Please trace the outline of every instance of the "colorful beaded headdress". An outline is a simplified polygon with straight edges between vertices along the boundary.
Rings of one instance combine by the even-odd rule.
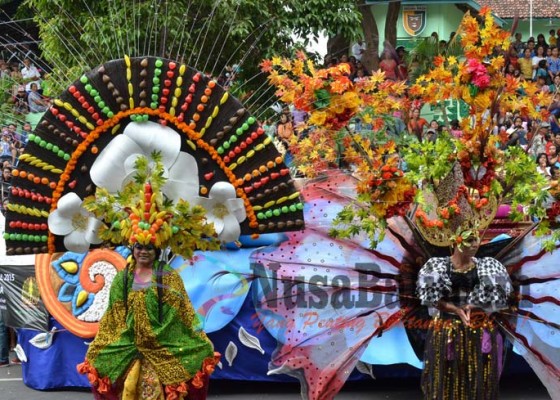
[[[195,204],[191,205],[183,199],[179,199],[176,203],[164,198],[163,187],[167,180],[164,176],[164,168],[159,154],[153,154],[150,159],[146,157],[139,157],[136,161],[134,179],[126,184],[121,192],[116,195],[111,194],[104,188],[97,188],[95,196],[90,196],[84,200],[84,208],[103,221],[97,234],[104,241],[116,244],[131,244],[153,245],[157,248],[169,248],[174,254],[178,254],[191,259],[194,250],[215,250],[219,248],[214,226],[207,222],[214,213],[218,213],[208,199],[202,198],[197,199],[205,205]],[[233,207],[228,208],[228,204],[221,204],[222,214],[226,214],[231,210],[240,221],[246,217],[241,199],[236,199],[233,192]],[[226,189],[232,185],[225,184]]]
[[[84,75],[67,89],[45,114],[33,133],[13,175],[13,185],[7,214],[5,235],[8,254],[24,254],[70,250],[81,252],[102,241],[97,234],[102,223],[83,207],[82,201],[101,187],[114,196],[134,178],[137,158],[158,152],[161,158],[162,174],[166,179],[161,188],[163,197],[176,204],[181,199],[213,208],[207,211],[208,221],[213,222],[220,241],[232,240],[241,234],[254,234],[303,229],[303,205],[282,157],[255,118],[234,98],[214,81],[181,63],[154,57],[126,58],[111,61]],[[145,241],[151,228],[144,225],[135,240]],[[206,198],[206,204],[200,204],[199,198]]]

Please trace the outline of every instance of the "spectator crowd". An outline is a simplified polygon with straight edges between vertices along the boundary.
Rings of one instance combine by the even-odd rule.
[[[4,212],[11,186],[11,171],[17,165],[19,156],[23,151],[33,127],[26,119],[29,113],[41,113],[47,110],[50,105],[50,100],[42,94],[42,71],[33,62],[29,55],[21,56],[19,52],[10,55],[4,51],[0,54],[7,59],[0,58],[0,83],[4,92],[0,94],[4,111],[0,125],[1,130],[0,145],[0,163],[2,170],[0,181],[1,193],[0,191],[1,211]],[[7,113],[6,103],[12,109]]]

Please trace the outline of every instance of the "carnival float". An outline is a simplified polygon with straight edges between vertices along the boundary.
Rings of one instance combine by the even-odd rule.
[[[183,63],[159,57],[127,57],[110,61],[83,74],[56,101],[38,124],[15,170],[4,235],[8,256],[35,254],[35,272],[41,299],[51,316],[42,333],[25,329],[19,332],[25,384],[36,389],[89,385],[74,369],[81,361],[108,301],[108,289],[117,271],[123,268],[131,250],[112,240],[126,231],[144,239],[154,232],[189,233],[189,218],[206,218],[214,231],[198,233],[200,238],[213,235],[222,242],[179,240],[166,254],[172,266],[180,272],[203,327],[223,356],[214,379],[288,380],[287,375],[300,379],[303,399],[333,399],[348,379],[363,379],[366,375],[419,376],[426,313],[415,294],[418,271],[431,256],[449,254],[449,247],[474,236],[483,238],[480,253],[500,260],[507,268],[515,289],[510,308],[497,314],[500,329],[543,382],[554,399],[560,394],[559,266],[557,249],[559,205],[555,186],[537,173],[534,161],[522,147],[501,148],[505,138],[493,132],[499,113],[516,112],[535,121],[547,121],[551,95],[537,91],[533,83],[502,75],[504,60],[501,51],[508,49],[510,33],[497,28],[489,9],[482,9],[478,18],[466,14],[456,35],[464,50],[464,57],[436,57],[433,69],[411,85],[387,80],[381,72],[358,82],[351,82],[347,64],[322,69],[300,52],[292,59],[275,57],[260,64],[281,102],[308,113],[309,118],[289,147],[294,162],[289,167],[256,118],[237,100],[215,82]],[[411,135],[396,137],[387,133],[395,111],[407,112],[418,104],[440,105],[450,98],[466,104],[470,114],[460,122],[461,138],[441,135],[434,141]],[[160,162],[163,166],[157,193],[148,188],[132,192],[141,162],[145,169]],[[196,207],[179,215],[153,210],[152,196],[160,196],[179,210],[185,203]],[[112,202],[92,202],[93,194],[102,199],[135,198],[134,209],[111,208]],[[373,128],[366,133],[354,131],[351,121],[358,116]],[[190,258],[177,256],[185,246],[195,250]],[[110,219],[98,220],[99,210]],[[396,368],[378,366],[397,363]]]

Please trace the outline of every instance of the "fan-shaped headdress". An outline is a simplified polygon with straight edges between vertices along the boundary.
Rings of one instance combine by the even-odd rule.
[[[137,159],[151,155],[154,151],[160,154],[154,169],[161,175],[161,199],[157,193],[153,202],[146,203],[148,190],[144,187],[144,206],[170,201],[176,204],[181,199],[208,207],[206,217],[213,222],[219,239],[230,240],[237,234],[253,234],[301,229],[303,225],[303,205],[283,160],[255,118],[234,98],[214,81],[187,66],[157,57],[125,58],[105,64],[85,74],[65,91],[44,116],[32,135],[13,175],[13,184],[7,216],[6,240],[8,254],[21,254],[69,250],[84,251],[101,240],[95,234],[101,223],[82,207],[82,199],[94,194],[97,186],[115,197],[138,172]],[[147,219],[131,208],[130,215],[140,217],[133,229],[141,229],[132,236],[139,242],[158,241],[149,231],[154,227],[153,214]],[[159,229],[167,230],[165,218],[157,218],[162,209],[155,214],[155,223],[162,219]],[[57,215],[48,220],[49,215],[58,211]],[[137,217],[131,217],[132,225]]]

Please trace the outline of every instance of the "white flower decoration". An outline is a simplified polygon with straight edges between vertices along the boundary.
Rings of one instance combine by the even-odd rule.
[[[181,138],[177,132],[171,128],[151,121],[144,122],[131,122],[127,125],[122,134],[116,136],[97,157],[91,168],[90,174],[93,182],[96,186],[105,188],[111,193],[117,193],[135,175],[134,164],[137,158],[141,156],[149,157],[154,150],[162,154],[162,162],[165,168],[164,176],[168,179],[163,189],[163,193],[174,202],[183,199],[191,202],[198,194],[199,186],[197,161],[192,156],[184,152],[180,152],[181,144]]]
[[[227,182],[217,182],[210,190],[208,198],[199,197],[193,200],[194,203],[203,206],[207,212],[207,217],[208,221],[214,223],[215,230],[219,239],[225,242],[233,241],[238,239],[241,232],[240,223],[244,221],[246,217],[246,211],[244,205],[243,200],[236,197],[236,192],[234,186]]]
[[[87,252],[91,244],[98,244],[103,241],[98,237],[98,230],[103,223],[82,207],[82,201],[76,193],[70,192],[59,199],[57,209],[49,215],[48,220],[49,230],[56,235],[65,236],[64,241],[65,247],[70,251],[78,253],[82,253]]]

